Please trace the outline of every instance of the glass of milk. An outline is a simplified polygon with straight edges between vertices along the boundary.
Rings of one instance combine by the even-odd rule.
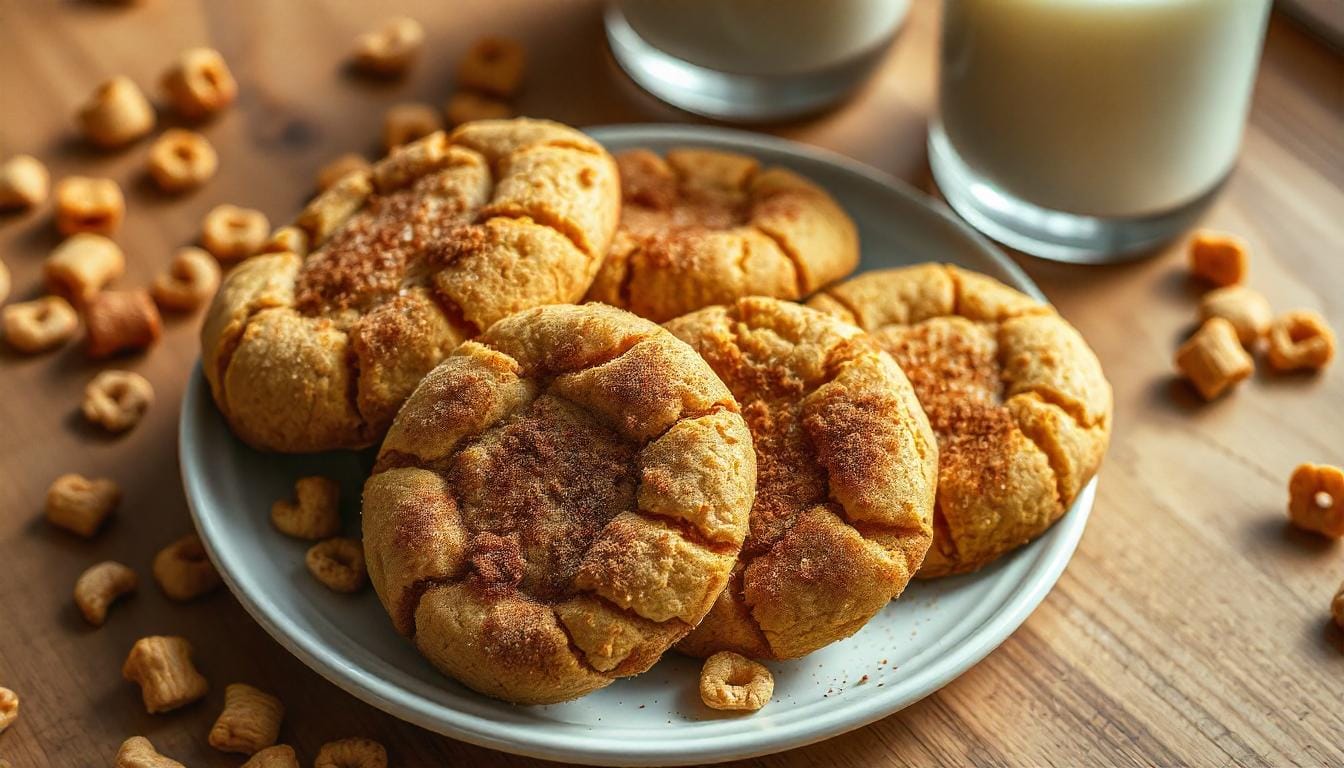
[[[1224,182],[1236,162],[1271,0],[945,0],[938,118],[930,125],[929,150],[933,175],[950,205],[977,229],[1012,247],[1042,257],[1074,262],[1107,262],[1140,253],[1187,229]]]
[[[908,11],[910,0],[611,0],[604,15],[607,34],[615,60],[639,85],[668,103],[685,110],[717,119],[742,122],[784,119],[816,111],[847,96],[874,69]]]

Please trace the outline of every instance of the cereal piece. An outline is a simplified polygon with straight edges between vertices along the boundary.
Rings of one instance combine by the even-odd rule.
[[[1268,331],[1269,344],[1267,358],[1272,368],[1281,371],[1308,369],[1318,370],[1329,364],[1333,357],[1335,346],[1335,336],[1325,319],[1317,313],[1309,310],[1296,310],[1284,314],[1274,320]]]
[[[1194,232],[1189,248],[1190,268],[1193,275],[1220,287],[1241,283],[1245,280],[1248,270],[1248,250],[1246,244],[1241,239],[1231,235],[1205,230]]]
[[[274,502],[271,511],[271,519],[275,527],[284,534],[301,539],[318,540],[335,536],[340,532],[341,524],[339,509],[339,485],[334,480],[319,476],[301,477],[295,484],[295,501],[281,500]]]
[[[324,744],[320,749],[313,768],[387,768],[386,750],[379,742],[366,738],[348,738]]]
[[[260,211],[222,204],[209,211],[203,220],[201,242],[205,249],[222,261],[235,261],[258,253],[267,240],[270,232],[270,224],[265,214]]]
[[[103,478],[90,479],[78,474],[63,474],[51,483],[47,492],[45,511],[47,520],[54,525],[86,538],[92,537],[117,507],[121,498],[120,488],[115,481]]]
[[[310,573],[326,586],[334,591],[345,593],[353,593],[362,588],[367,580],[367,574],[363,549],[361,542],[351,538],[337,537],[325,540],[313,545],[306,554],[305,562]]]
[[[1175,359],[1176,368],[1189,379],[1205,400],[1211,400],[1217,397],[1225,390],[1248,377],[1254,370],[1253,360],[1240,343],[1235,327],[1225,319],[1216,317],[1206,321],[1194,335],[1178,349]]]
[[[12,156],[0,164],[0,210],[27,209],[39,205],[46,200],[49,190],[50,178],[46,167],[34,157],[24,154]]]
[[[181,129],[169,129],[154,141],[149,150],[148,167],[150,174],[161,189],[167,192],[180,192],[200,186],[214,176],[218,167],[218,155],[206,138],[199,133]]]
[[[512,39],[500,37],[485,37],[476,41],[460,61],[457,70],[457,85],[477,90],[499,97],[508,97],[516,92],[521,82],[525,66],[525,51],[521,44]]]
[[[221,582],[220,576],[208,558],[201,540],[196,534],[187,534],[159,551],[154,559],[152,568],[153,576],[166,596],[175,601],[188,601],[207,594],[217,588]]]
[[[158,753],[150,741],[144,737],[136,736],[128,739],[122,744],[117,754],[115,768],[185,768],[184,764]]]
[[[380,29],[360,34],[355,40],[353,58],[354,65],[363,71],[383,75],[401,74],[412,65],[418,56],[425,37],[423,27],[416,20],[406,17],[395,17],[385,22]]]
[[[1335,466],[1304,463],[1295,469],[1290,479],[1288,512],[1290,520],[1295,526],[1333,538],[1344,538],[1344,469]]]
[[[76,581],[73,594],[75,603],[87,622],[94,626],[102,626],[105,621],[108,608],[117,598],[135,591],[138,585],[138,579],[134,571],[126,565],[113,561],[106,561],[94,565],[85,570]]]
[[[372,167],[368,160],[356,153],[346,153],[336,158],[322,167],[318,173],[317,182],[318,191],[325,191],[349,173],[360,171],[369,171]]]
[[[135,643],[123,666],[123,678],[140,686],[145,707],[151,715],[173,710],[204,697],[208,691],[208,682],[193,665],[191,658],[192,646],[185,638],[172,636],[151,636],[142,638]]]
[[[256,753],[240,767],[242,768],[299,768],[299,763],[294,749],[288,745],[278,745],[263,749]]]
[[[286,225],[275,230],[262,248],[262,253],[279,253],[286,252],[293,253],[301,257],[306,256],[309,250],[309,242],[308,233],[298,226]]]
[[[431,105],[420,103],[402,103],[392,107],[385,113],[383,134],[385,151],[390,152],[399,147],[425,137],[444,128],[438,113]]]
[[[151,286],[151,295],[158,306],[169,311],[185,312],[194,310],[206,302],[215,294],[221,280],[221,270],[214,257],[202,249],[194,247],[185,247],[178,250],[168,270],[156,276]]]
[[[1267,300],[1257,291],[1242,285],[1233,285],[1212,290],[1203,297],[1199,306],[1200,320],[1205,321],[1214,317],[1221,317],[1232,324],[1243,346],[1251,348],[1265,335],[1271,324],[1272,310]]]
[[[162,77],[162,86],[169,101],[180,114],[190,119],[199,119],[217,112],[231,105],[237,96],[237,84],[221,54],[217,51],[209,48],[192,48],[183,52],[175,63]]]
[[[278,737],[285,708],[278,698],[249,685],[236,683],[226,686],[224,708],[212,727],[208,737],[209,744],[220,751],[240,753],[250,755],[275,743]]]
[[[109,235],[118,229],[124,216],[125,203],[121,188],[112,179],[71,176],[61,180],[55,187],[56,221],[59,231],[65,235],[86,232]]]
[[[13,690],[4,687],[0,687],[0,733],[3,733],[8,727],[14,723],[18,716],[20,703],[17,695]]]
[[[118,76],[104,82],[96,89],[76,115],[82,132],[94,143],[105,148],[118,147],[136,141],[152,131],[156,120],[154,109],[139,87],[130,78]]]
[[[701,673],[699,686],[701,699],[706,706],[720,710],[756,711],[767,705],[774,688],[773,678],[768,668],[739,654],[729,651],[723,651],[712,655],[705,660]]]
[[[156,306],[146,290],[129,291],[108,291],[97,294],[85,309],[86,336],[86,351],[89,356],[96,359],[106,358],[120,352],[145,349],[158,341],[162,332],[162,322]]]
[[[48,350],[64,343],[73,337],[78,327],[78,315],[75,310],[65,299],[55,296],[47,296],[33,301],[17,303],[4,307],[2,317],[5,338],[10,346],[19,351],[32,354]]]
[[[154,396],[152,385],[142,376],[132,372],[117,370],[107,370],[98,374],[86,387],[82,411],[87,420],[113,432],[120,432],[128,430],[137,424],[153,402]]]
[[[2,259],[0,261],[0,304],[2,304],[8,296],[11,288],[11,276],[8,268]]]
[[[53,292],[68,298],[76,304],[85,305],[107,284],[123,275],[125,270],[125,258],[120,248],[111,240],[101,235],[86,233],[78,233],[65,240],[53,250],[44,263],[44,274],[48,288]]]
[[[449,126],[457,126],[471,121],[489,119],[505,119],[513,116],[513,109],[505,102],[470,91],[458,91],[451,96],[445,107],[445,112]]]

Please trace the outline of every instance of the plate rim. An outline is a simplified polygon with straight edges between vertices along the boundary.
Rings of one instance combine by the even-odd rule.
[[[1079,494],[1063,518],[1018,557],[1029,554],[1035,558],[1024,585],[987,616],[962,645],[950,650],[906,680],[904,684],[850,703],[841,703],[803,728],[749,730],[708,735],[694,741],[668,739],[633,742],[519,726],[447,708],[333,657],[316,637],[298,627],[268,595],[256,595],[242,588],[230,565],[214,547],[219,530],[212,517],[199,511],[208,504],[195,414],[201,407],[212,408],[199,359],[183,396],[179,422],[179,466],[190,513],[210,557],[230,590],[252,617],[279,644],[328,681],[357,698],[396,717],[442,735],[484,747],[535,758],[574,760],[596,765],[661,765],[691,762],[715,762],[759,756],[815,743],[875,722],[921,700],[969,670],[1015,632],[1052,589],[1071,560],[1093,508],[1097,482],[1094,477]],[[1044,294],[1019,266],[939,202],[902,181],[833,151],[781,138],[715,126],[643,123],[597,126],[583,129],[600,141],[684,141],[749,152],[764,149],[836,166],[934,213],[955,228],[985,256],[1009,274],[1018,287],[1043,300]]]

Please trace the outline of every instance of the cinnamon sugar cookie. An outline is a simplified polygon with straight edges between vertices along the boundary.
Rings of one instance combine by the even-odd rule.
[[[1075,496],[1097,471],[1109,441],[1113,396],[1097,359],[1080,334],[1051,308],[984,275],[951,266],[925,264],[867,273],[828,289],[808,303],[864,328],[896,359],[911,381],[940,443],[940,460],[934,543],[918,575],[925,578],[973,571],[1042,534],[1068,509]]]
[[[750,435],[731,394],[693,350],[657,325],[618,309],[593,304],[548,306],[515,314],[458,348],[420,383],[392,424],[364,493],[364,541],[369,575],[394,624],[442,671],[481,693],[519,704],[569,700],[650,667],[668,647],[699,622],[725,584],[743,541],[754,490],[755,464]]]
[[[310,451],[369,445],[379,438],[419,379],[459,343],[513,312],[538,305],[579,300],[587,289],[614,232],[619,210],[619,186],[613,161],[597,143],[571,128],[541,120],[469,122],[448,135],[438,132],[398,150],[367,171],[348,174],[312,202],[271,252],[248,259],[224,280],[202,328],[203,368],[215,400],[236,434],[258,448],[285,451]],[[305,239],[312,252],[297,253]]]
[[[797,304],[753,296],[730,306],[710,307],[669,322],[666,327],[701,354],[737,398],[753,438],[758,470],[756,500],[750,515],[750,529],[732,579],[700,626],[677,647],[699,657],[726,650],[757,658],[796,658],[854,633],[903,589],[930,547],[937,461],[937,442],[907,380],[892,359],[858,328]]]
[[[647,150],[632,150],[618,154],[623,202],[620,229],[587,297],[621,307],[660,322],[708,305],[728,303],[751,294],[797,300],[853,271],[858,261],[858,240],[853,222],[827,193],[803,177],[780,167],[761,169],[756,159],[732,153],[688,148],[669,151],[665,159]]]

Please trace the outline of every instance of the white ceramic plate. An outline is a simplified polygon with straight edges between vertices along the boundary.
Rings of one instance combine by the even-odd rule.
[[[1092,506],[1096,483],[1090,484],[1059,524],[1034,543],[977,574],[913,585],[855,636],[797,661],[771,664],[777,682],[773,700],[764,710],[750,716],[716,714],[698,701],[698,662],[671,653],[645,675],[620,681],[579,701],[558,705],[520,708],[483,697],[438,674],[391,626],[371,589],[351,598],[327,591],[306,573],[303,544],[275,533],[268,521],[270,503],[289,494],[296,476],[318,473],[341,479],[347,532],[358,535],[360,489],[371,462],[368,452],[283,456],[256,453],[233,437],[212,403],[198,367],[184,398],[180,434],[181,465],[190,508],[211,556],[235,596],[275,639],[329,680],[367,702],[408,721],[461,740],[514,753],[595,764],[644,765],[720,761],[775,752],[821,740],[885,717],[942,687],[987,655],[1019,626],[1053,586],[1074,551]],[[1015,265],[938,204],[894,180],[836,154],[764,136],[716,128],[677,126],[616,126],[590,131],[612,150],[640,146],[661,150],[678,145],[710,146],[753,154],[768,163],[790,166],[826,187],[854,217],[861,232],[863,270],[938,259],[985,272],[1038,297],[1041,293]]]

